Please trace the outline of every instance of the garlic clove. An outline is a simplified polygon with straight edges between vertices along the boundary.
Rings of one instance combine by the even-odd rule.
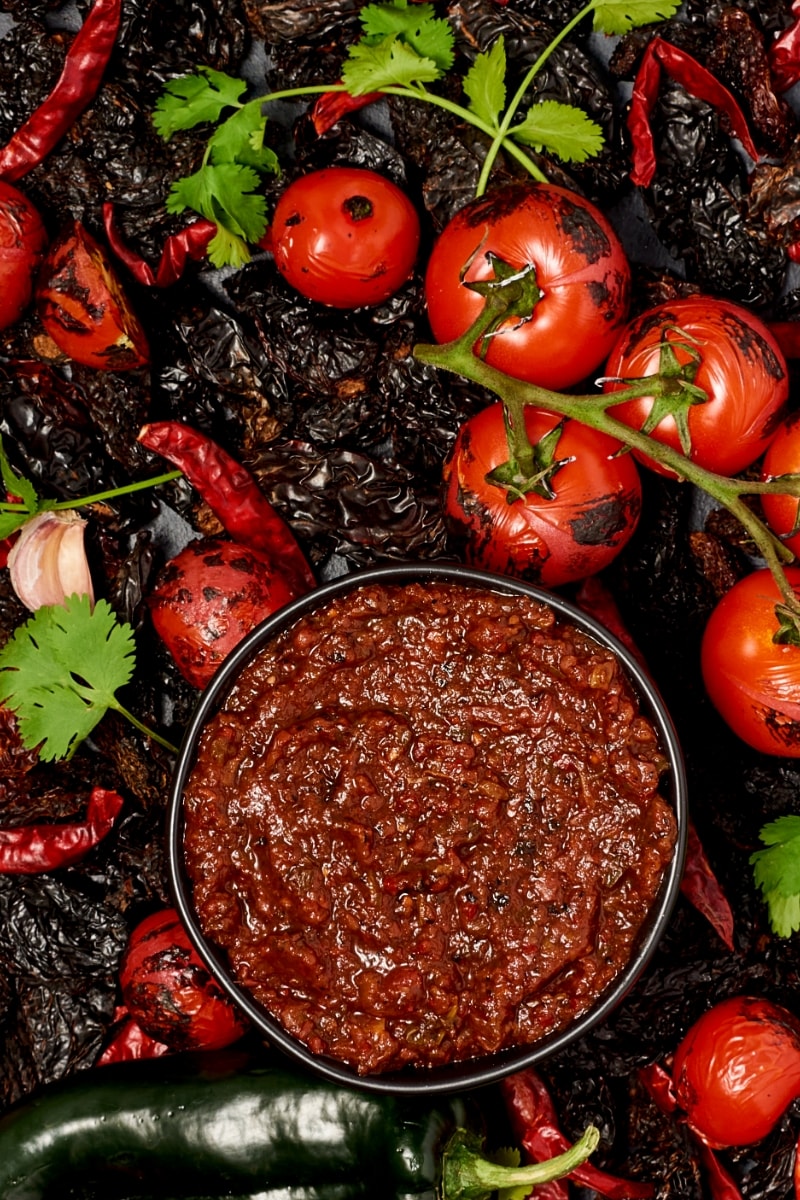
[[[46,605],[63,605],[66,598],[75,593],[88,596],[94,602],[93,586],[84,545],[85,520],[72,510],[39,513],[24,525],[8,556],[8,564],[12,586],[22,603],[32,611]]]

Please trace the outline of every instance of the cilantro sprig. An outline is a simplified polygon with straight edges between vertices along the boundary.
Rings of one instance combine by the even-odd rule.
[[[71,595],[63,605],[43,606],[24,624],[18,628],[0,652],[0,700],[16,714],[21,740],[30,750],[39,747],[39,756],[44,762],[71,758],[79,744],[88,736],[110,708],[117,711],[148,736],[174,753],[176,748],[140,722],[117,698],[115,693],[130,681],[135,667],[135,646],[133,632],[129,624],[119,622],[105,599],[92,604],[88,596]]]
[[[182,473],[177,469],[143,480],[83,497],[62,501],[40,498],[32,482],[17,472],[10,463],[0,437],[0,475],[7,498],[0,500],[0,540],[7,538],[40,513],[71,510],[150,488],[179,477]]]
[[[786,938],[800,930],[800,815],[786,815],[764,825],[758,834],[765,848],[754,852],[750,857],[756,884],[761,891],[767,906],[771,929],[779,936]]]
[[[167,83],[152,117],[157,130],[166,141],[178,132],[221,120],[209,139],[199,170],[173,184],[166,203],[170,213],[192,210],[217,224],[217,232],[208,249],[213,266],[241,266],[250,259],[250,247],[261,242],[268,223],[266,199],[260,190],[263,176],[281,173],[277,156],[265,144],[267,104],[280,100],[292,100],[342,90],[355,97],[376,93],[406,97],[439,106],[480,131],[491,140],[475,193],[484,194],[497,155],[502,148],[539,182],[547,178],[527,150],[553,155],[565,162],[581,163],[599,152],[604,141],[601,127],[579,108],[551,100],[539,100],[519,119],[519,109],[534,79],[558,45],[583,21],[591,16],[595,32],[619,36],[634,27],[667,19],[677,11],[681,0],[589,0],[531,66],[512,98],[508,99],[506,50],[502,36],[476,57],[463,81],[464,105],[430,89],[453,68],[455,32],[447,18],[437,16],[432,3],[410,4],[408,0],[392,0],[379,4],[366,4],[360,13],[362,36],[350,47],[342,69],[342,82],[281,90],[244,101],[246,83],[207,67]]]

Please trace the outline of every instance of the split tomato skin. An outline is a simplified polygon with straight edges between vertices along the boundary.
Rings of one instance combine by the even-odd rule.
[[[701,668],[706,691],[722,717],[736,735],[757,751],[774,756],[800,757],[800,647],[773,642],[773,637],[779,627],[774,608],[783,601],[770,569],[764,568],[753,572],[737,582],[723,597],[713,611],[704,630],[701,648]],[[785,568],[790,585],[800,596],[800,567]]]
[[[502,403],[496,403],[478,413],[462,425],[444,467],[444,505],[448,527],[465,560],[471,565],[551,587],[581,580],[605,568],[625,546],[635,530],[641,510],[641,481],[631,455],[617,455],[619,443],[575,421],[566,421],[554,457],[568,461],[552,475],[553,500],[531,493],[510,502],[506,489],[487,480],[487,475],[509,458]],[[532,443],[538,442],[559,423],[559,417],[530,407],[526,409],[526,431]]]
[[[45,227],[38,210],[19,190],[4,181],[0,181],[0,329],[5,329],[16,323],[32,301],[36,277],[44,257],[48,239]]]
[[[692,382],[706,392],[709,400],[691,406],[688,417],[692,461],[707,470],[726,475],[735,474],[749,466],[764,452],[785,412],[789,389],[788,367],[777,341],[761,320],[739,305],[709,296],[699,295],[676,299],[644,312],[627,326],[607,359],[605,376],[636,379],[658,373],[662,337],[667,334],[674,346],[678,328],[687,334],[702,359]],[[632,428],[641,429],[653,406],[652,397],[646,396],[614,406],[609,414]],[[655,426],[650,436],[676,450],[682,451],[676,419],[668,415]],[[673,471],[635,451],[637,459],[659,474],[675,477]],[[625,385],[606,381],[603,391],[612,392]],[[680,362],[688,362],[689,354],[676,348]]]
[[[123,371],[147,366],[150,355],[146,334],[126,297],[119,279],[102,247],[79,222],[74,222],[51,246],[42,267],[36,291],[36,299],[41,321],[46,333],[65,355],[81,365],[108,371]]]
[[[511,376],[554,390],[569,387],[584,379],[606,359],[628,317],[631,283],[630,268],[622,245],[608,219],[590,202],[560,186],[534,183],[509,185],[465,205],[446,226],[433,247],[424,281],[430,326],[437,343],[459,338],[480,315],[485,301],[469,284],[493,278],[492,254],[518,271],[533,264],[540,295],[529,320],[509,316],[481,349],[488,363]]]
[[[202,538],[191,542],[162,568],[147,601],[154,627],[183,675],[191,685],[201,689],[207,685],[225,658],[253,627],[297,596],[266,553],[220,538]]]
[[[800,1094],[800,1022],[787,1009],[757,997],[737,996],[718,1003],[699,1018],[681,1042],[674,1056],[673,1075],[676,1098],[686,1113],[689,1125],[707,1145],[714,1149],[750,1145],[768,1135],[791,1102]]]
[[[782,475],[800,473],[800,413],[794,413],[781,424],[771,440],[763,459],[761,473],[762,480],[770,480]],[[794,532],[798,524],[798,498],[785,494],[763,494],[761,499],[764,516],[769,527],[796,556],[800,555],[800,533]]]
[[[364,168],[332,167],[309,173],[290,184],[278,201],[267,240],[278,270],[292,287],[309,299],[334,308],[347,309],[378,305],[392,296],[412,275],[420,243],[420,222],[414,205],[400,188],[382,175]]]
[[[235,1042],[247,1032],[248,1025],[244,1017],[227,997],[193,947],[175,909],[170,908],[153,913],[144,919],[132,932],[120,967],[120,985],[123,999],[129,1014],[148,1036],[176,1051],[220,1049]]]

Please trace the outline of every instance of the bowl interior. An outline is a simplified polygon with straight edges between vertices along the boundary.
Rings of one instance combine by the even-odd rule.
[[[169,798],[167,838],[170,881],[175,903],[191,940],[225,992],[237,1003],[268,1041],[303,1066],[334,1081],[372,1091],[402,1093],[438,1093],[485,1085],[552,1055],[602,1021],[618,1005],[644,971],[668,923],[679,892],[685,858],[688,818],[686,778],[682,754],[672,721],[655,686],[634,656],[596,621],[560,597],[519,581],[464,567],[436,562],[378,567],[344,576],[320,587],[277,612],[252,631],[227,658],[201,698],[183,739]],[[526,1046],[434,1068],[413,1068],[373,1075],[359,1075],[352,1066],[312,1052],[285,1031],[278,1021],[232,978],[224,952],[204,935],[195,912],[183,854],[183,793],[196,759],[199,740],[206,724],[223,705],[241,671],[267,643],[302,616],[352,588],[375,582],[397,584],[427,580],[528,596],[547,604],[562,618],[617,653],[639,698],[641,710],[653,723],[670,766],[660,789],[675,812],[677,831],[675,851],[650,912],[639,933],[628,962],[592,1006],[567,1027]]]

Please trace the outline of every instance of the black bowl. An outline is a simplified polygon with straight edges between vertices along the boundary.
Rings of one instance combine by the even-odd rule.
[[[685,858],[688,817],[685,769],[681,749],[670,717],[655,686],[634,656],[601,624],[560,597],[517,580],[460,566],[438,563],[382,566],[344,576],[324,585],[288,605],[256,627],[228,657],[203,694],[184,737],[171,790],[168,814],[168,849],[170,880],[175,902],[190,939],[222,988],[247,1016],[268,1042],[305,1068],[336,1082],[376,1092],[407,1093],[441,1093],[486,1085],[553,1055],[603,1021],[622,1000],[641,976],[669,922],[679,892]],[[240,673],[269,641],[304,615],[352,589],[368,583],[401,584],[417,581],[446,582],[526,596],[549,605],[557,614],[618,655],[639,698],[641,710],[653,722],[669,765],[662,790],[674,809],[677,827],[677,845],[655,901],[626,965],[589,1009],[565,1027],[530,1045],[512,1048],[492,1055],[433,1068],[412,1068],[380,1074],[360,1075],[348,1064],[314,1053],[285,1031],[281,1024],[232,978],[224,952],[204,935],[198,924],[183,858],[183,792],[196,758],[199,738],[207,722],[221,708]]]

